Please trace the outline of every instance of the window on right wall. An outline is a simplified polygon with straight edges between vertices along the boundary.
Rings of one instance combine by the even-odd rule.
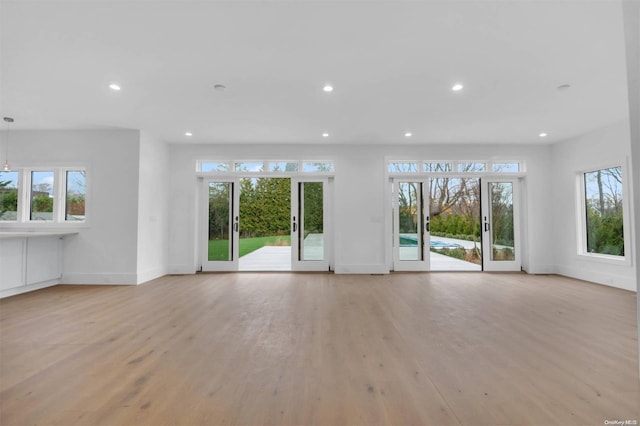
[[[584,254],[625,259],[625,241],[624,212],[625,208],[623,194],[623,171],[621,166],[582,172],[582,196],[583,232],[582,253]]]

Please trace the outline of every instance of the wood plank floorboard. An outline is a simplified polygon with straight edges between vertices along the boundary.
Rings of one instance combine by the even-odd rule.
[[[605,420],[640,420],[640,382],[638,378],[636,294],[558,276],[537,276],[515,273],[397,273],[383,276],[300,273],[225,273],[164,277],[139,286],[57,286],[0,300],[0,425],[361,425],[397,424],[426,425],[604,425]]]

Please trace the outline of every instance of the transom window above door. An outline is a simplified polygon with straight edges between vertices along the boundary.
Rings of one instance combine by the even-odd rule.
[[[196,172],[205,173],[239,173],[243,174],[258,173],[291,174],[305,173],[332,174],[335,170],[333,161],[323,160],[271,160],[265,161],[243,160],[216,161],[202,160],[196,161]]]
[[[499,173],[520,174],[525,172],[525,166],[523,161],[452,161],[414,160],[409,161],[399,160],[391,160],[387,162],[387,172],[390,174],[407,174],[430,173],[450,173],[463,174],[467,173],[480,174],[494,174]]]

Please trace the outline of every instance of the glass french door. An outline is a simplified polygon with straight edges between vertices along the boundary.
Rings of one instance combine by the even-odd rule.
[[[248,180],[239,178],[222,179],[206,177],[203,181],[203,223],[201,232],[204,237],[201,250],[203,271],[220,271],[259,270],[241,268],[240,253],[253,251],[241,247],[240,234],[251,229],[251,220],[246,211],[244,221],[240,214],[241,210],[241,186],[248,187]],[[291,267],[285,270],[316,271],[325,271],[329,269],[329,237],[328,178],[291,178],[291,226],[290,230],[291,252]],[[263,270],[273,270],[269,264],[271,258],[265,258]],[[281,247],[277,244],[272,248],[289,250],[289,247]],[[254,249],[252,255],[259,252]],[[245,231],[242,231],[243,221]]]
[[[429,243],[430,271],[482,271],[482,252],[480,219],[481,219],[481,181],[479,177],[457,176],[441,176],[429,178],[429,198],[430,238]]]
[[[328,209],[328,178],[292,178],[291,183],[291,257],[292,271],[327,271],[329,267],[329,249],[328,238],[329,232]]]
[[[517,271],[521,270],[518,191],[519,183],[517,179],[499,179],[458,176],[447,176],[421,179],[396,178],[392,180],[393,231],[393,271]]]
[[[428,209],[429,205],[428,180],[419,180],[394,179],[392,185],[393,223],[393,255],[394,271],[424,271],[429,270],[430,261],[429,250],[429,230],[430,226]]]
[[[239,258],[238,271],[291,271],[291,231],[290,227],[291,183],[291,177],[263,177],[242,177],[238,180],[240,184],[239,207],[240,214],[239,239]]]
[[[239,183],[237,179],[204,179],[204,194],[203,201],[205,205],[204,209],[206,213],[203,225],[203,233],[207,237],[203,239],[202,256],[202,271],[234,271],[238,269],[239,225]]]
[[[521,271],[519,215],[519,187],[517,179],[483,179],[482,186],[482,211],[483,255],[483,271]]]

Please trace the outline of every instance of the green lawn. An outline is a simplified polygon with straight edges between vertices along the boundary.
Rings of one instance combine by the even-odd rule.
[[[290,246],[290,235],[284,236],[272,236],[249,238],[240,238],[239,255],[241,257],[256,250],[265,246]],[[221,261],[228,260],[229,240],[209,240],[208,259],[211,261]]]

